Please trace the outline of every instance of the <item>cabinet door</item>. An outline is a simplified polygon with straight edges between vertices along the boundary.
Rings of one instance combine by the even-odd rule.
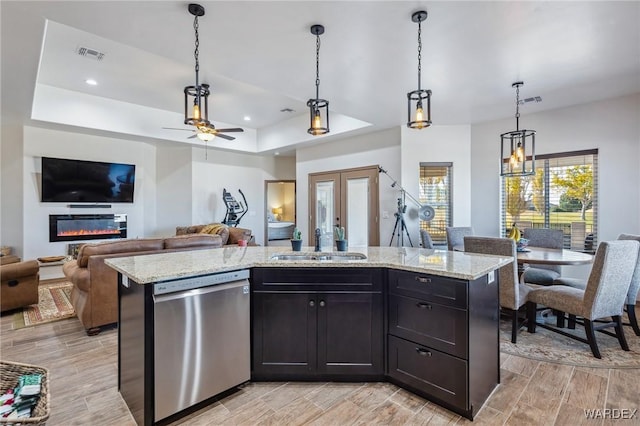
[[[317,294],[318,330],[318,374],[367,375],[383,375],[383,322],[382,307],[383,303],[381,293],[370,293],[321,293]]]
[[[253,329],[252,346],[253,358],[252,362],[254,378],[299,377],[315,372],[316,366],[316,331],[317,323],[316,304],[314,294],[310,293],[271,293],[253,292],[253,312],[252,323]]]

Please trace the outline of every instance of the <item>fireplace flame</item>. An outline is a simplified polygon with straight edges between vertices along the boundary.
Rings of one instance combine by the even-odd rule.
[[[80,229],[78,230],[61,231],[57,233],[57,236],[62,237],[70,236],[91,235],[105,235],[120,234],[120,230],[116,229],[92,230],[86,230]]]

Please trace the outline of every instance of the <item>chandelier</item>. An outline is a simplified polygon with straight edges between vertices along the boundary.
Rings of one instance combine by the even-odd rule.
[[[501,134],[501,156],[500,158],[501,176],[527,176],[535,174],[535,130],[519,129],[519,120],[520,116],[519,109],[519,89],[524,83],[520,81],[512,84],[516,89],[516,130]]]
[[[210,123],[208,119],[208,97],[210,93],[208,84],[200,84],[199,79],[199,35],[198,31],[199,27],[198,18],[205,14],[205,9],[200,4],[188,4],[188,10],[194,17],[193,27],[195,32],[195,47],[194,51],[195,65],[195,85],[184,87],[184,124],[193,125],[198,129],[198,137],[202,139],[201,134],[205,137],[209,136],[203,131],[209,127]]]

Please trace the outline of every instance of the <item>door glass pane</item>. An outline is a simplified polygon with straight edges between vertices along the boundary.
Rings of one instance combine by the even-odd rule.
[[[348,227],[347,231],[348,237],[348,246],[368,246],[368,233],[369,201],[368,196],[369,178],[359,178],[357,179],[347,179],[347,221]]]
[[[333,232],[333,221],[336,216],[334,201],[335,190],[333,181],[326,181],[316,183],[316,198],[317,202],[315,215],[316,219],[316,226],[321,229],[323,236],[329,234],[330,236]]]

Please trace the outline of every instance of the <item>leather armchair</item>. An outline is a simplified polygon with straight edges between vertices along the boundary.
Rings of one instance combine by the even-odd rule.
[[[20,262],[19,258],[15,257],[16,262],[3,264],[0,268],[1,283],[0,294],[0,310],[2,312],[38,303],[39,299],[38,295],[39,273],[39,263],[35,260]]]

